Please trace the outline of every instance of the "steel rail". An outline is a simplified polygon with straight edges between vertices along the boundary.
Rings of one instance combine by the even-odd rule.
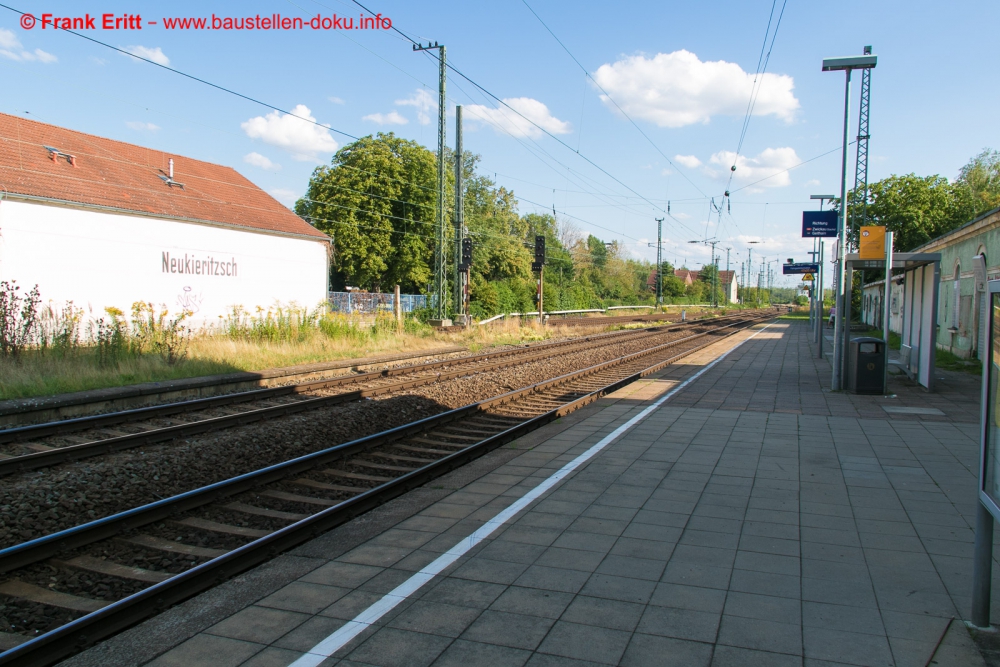
[[[122,512],[0,550],[0,574],[40,561],[62,551],[87,545],[118,533],[152,523],[172,514],[189,510],[313,468],[357,453],[362,450],[381,445],[460,419],[468,414],[506,403],[517,398],[641,358],[694,339],[739,325],[733,323],[710,331],[695,334],[559,376],[516,390],[368,436],[292,459]]]
[[[0,429],[0,444],[13,442],[26,437],[43,437],[120,424],[140,420],[168,416],[181,413],[220,407],[237,403],[285,396],[291,394],[305,393],[385,377],[416,373],[452,365],[469,363],[584,343],[661,331],[665,327],[653,327],[641,331],[610,332],[568,340],[526,345],[515,349],[481,353],[464,357],[408,365],[387,369],[325,379],[306,381],[284,386],[260,389],[126,410],[36,424]],[[706,320],[695,320],[687,324],[704,324]]]
[[[231,415],[216,417],[73,445],[54,448],[50,450],[0,459],[0,476],[8,475],[57,465],[142,446],[159,443],[311,410],[420,387],[461,377],[469,374],[496,370],[514,365],[531,363],[548,357],[552,347],[579,345],[582,350],[592,346],[587,343],[604,343],[605,339],[596,340],[588,336],[582,341],[561,341],[550,346],[486,353],[463,359],[475,359],[472,363],[493,362],[480,367],[465,368],[376,387],[298,401],[281,405],[255,409]],[[409,367],[409,372],[404,373],[402,369],[392,369],[343,378],[307,382],[286,388],[284,393],[296,393],[400,375],[413,375],[444,366],[465,365],[454,359]],[[205,409],[207,402],[218,401],[209,407],[235,402],[219,400],[230,397],[218,397],[127,412],[133,413],[145,411],[146,417],[161,416],[165,413]],[[23,427],[11,430],[37,437],[47,429],[57,427],[61,422]],[[671,332],[666,326],[641,330],[627,340],[635,340]],[[276,390],[266,389],[246,393],[253,395],[245,400],[273,397]],[[184,410],[176,407],[193,404],[201,407]],[[700,321],[692,326],[705,326],[713,323]],[[121,413],[107,416],[112,419]]]
[[[685,350],[472,445],[319,512],[82,617],[0,654],[0,665],[48,666],[194,595],[215,586],[236,575],[462,465],[553,420],[571,412],[716,342],[717,338]],[[14,559],[30,565],[59,551],[81,545],[65,538],[70,533],[112,520],[123,521],[122,530],[146,524],[163,517],[158,511],[174,503],[169,515],[231,495],[222,491],[224,485],[239,484],[242,491],[437,426],[547,388],[618,366],[694,339],[708,337],[730,328],[728,335],[769,318],[765,317],[736,322],[625,356],[403,426],[337,446],[116,515],[0,551],[0,572],[10,570]],[[131,526],[128,520],[138,518],[135,513],[155,509],[158,516],[147,521],[145,517]],[[179,499],[190,501],[194,496],[202,496],[201,502],[180,504]],[[27,551],[34,551],[34,558],[20,559]],[[43,553],[37,550],[40,543],[45,543]]]

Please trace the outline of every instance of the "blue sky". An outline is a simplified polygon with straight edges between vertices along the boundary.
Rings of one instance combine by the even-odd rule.
[[[529,0],[531,6],[649,139],[612,106],[520,0],[489,3],[372,1],[364,3],[416,38],[447,44],[449,63],[565,142],[565,146],[503,109],[464,80],[450,75],[447,98],[465,109],[465,148],[482,155],[481,169],[522,197],[521,212],[556,209],[583,232],[623,242],[631,253],[653,258],[657,211],[670,199],[673,217],[665,223],[665,256],[693,268],[708,260],[709,249],[687,241],[717,237],[737,270],[752,240],[755,258],[805,260],[813,242],[799,239],[801,210],[814,207],[809,194],[838,193],[844,74],[820,72],[822,57],[856,54],[869,43],[880,58],[872,79],[870,181],[895,173],[940,174],[953,178],[962,164],[984,147],[1000,148],[1000,126],[995,122],[997,54],[985,29],[998,24],[1000,5],[994,2],[935,3],[919,1],[817,3],[787,0],[735,171],[729,212],[709,217],[709,196],[719,201],[725,189],[772,6],[772,1],[700,3],[577,3]],[[20,28],[18,15],[0,8],[0,111],[232,166],[287,204],[304,192],[311,172],[349,139],[59,31]],[[178,69],[357,136],[382,129],[436,147],[437,63],[391,31],[167,31],[161,24],[137,30],[92,30],[86,34],[118,47],[139,52]],[[360,16],[353,2],[297,0],[234,2],[17,2],[16,8],[36,15],[133,14],[161,22],[164,16]],[[856,134],[858,85],[854,85],[851,137]],[[784,169],[838,148],[800,168]],[[449,146],[455,141],[453,119],[449,117]],[[771,32],[783,3],[777,0]]]

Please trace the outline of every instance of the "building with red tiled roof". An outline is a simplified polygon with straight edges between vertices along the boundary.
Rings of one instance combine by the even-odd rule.
[[[685,269],[675,269],[673,274],[684,282],[685,287],[692,285],[698,278],[698,272]]]
[[[231,168],[0,113],[0,280],[15,280],[25,289],[37,283],[42,299],[58,306],[69,300],[99,316],[110,305],[128,311],[135,300],[164,305],[174,312],[188,310],[195,320],[213,321],[236,306],[253,309],[292,302],[313,308],[326,298],[329,238]]]
[[[718,276],[719,281],[727,300],[734,303],[737,301],[737,285],[735,271],[719,271]],[[700,272],[683,269],[674,269],[674,275],[682,280],[685,286],[689,286],[699,279]],[[651,291],[656,291],[656,280],[657,274],[655,268],[650,273],[647,280],[647,286]]]

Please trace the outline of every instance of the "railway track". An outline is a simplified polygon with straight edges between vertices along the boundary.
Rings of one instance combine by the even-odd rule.
[[[685,330],[706,326],[706,321],[693,321],[685,324],[600,334],[572,340],[538,344],[525,347],[294,384],[92,416],[0,430],[0,476],[42,468],[146,445],[164,442],[306,411],[408,390],[469,375],[545,359],[553,354],[565,355],[623,341],[640,341],[647,338],[678,335]],[[735,320],[730,317],[711,320],[713,324]]]
[[[606,326],[612,324],[661,322],[668,323],[682,323],[680,313],[652,313],[648,314],[618,315],[582,316],[571,317],[558,315],[549,317],[546,321],[548,326]],[[459,331],[464,330],[465,326],[456,325],[452,326],[436,327],[439,331]],[[537,321],[533,314],[524,318],[528,322]]]
[[[39,538],[0,551],[0,618],[25,618],[24,624],[2,630],[23,634],[33,629],[44,634],[0,654],[0,665],[48,665],[338,525],[579,407],[767,317],[733,320],[668,341],[655,341],[646,349],[354,441],[349,442]]]

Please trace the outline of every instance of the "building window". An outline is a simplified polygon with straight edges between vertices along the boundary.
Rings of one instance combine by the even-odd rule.
[[[953,298],[951,313],[951,324],[953,328],[958,328],[959,320],[960,296],[960,278],[961,268],[959,264],[956,263],[954,275]]]

